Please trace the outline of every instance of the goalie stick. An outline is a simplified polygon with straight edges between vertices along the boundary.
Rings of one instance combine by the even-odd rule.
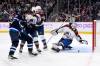
[[[53,35],[48,39],[47,44],[48,44],[53,37]],[[65,22],[69,19],[67,17],[64,22]],[[59,28],[63,26],[65,24],[61,24],[61,26]],[[52,29],[51,33],[53,31]]]
[[[52,39],[53,35],[48,39],[47,44],[48,44],[51,39]],[[69,19],[67,17],[64,22],[65,22]],[[63,25],[62,23],[61,26],[59,27],[60,29]],[[71,15],[72,15],[72,14],[71,13]],[[71,20],[72,20],[72,19],[71,18]],[[69,20],[69,22],[70,22],[70,21]],[[73,22],[72,21],[72,23],[73,23]]]

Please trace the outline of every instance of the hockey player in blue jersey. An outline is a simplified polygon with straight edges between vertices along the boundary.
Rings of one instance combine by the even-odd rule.
[[[79,34],[77,29],[76,28],[77,24],[75,23],[69,23],[69,25],[65,25],[59,28],[52,31],[51,30],[51,34],[56,35],[61,32],[63,32],[63,36],[62,37],[59,41],[58,43],[54,43],[52,47],[52,51],[53,50],[57,52],[59,52],[60,51],[59,46],[62,46],[62,50],[65,50],[66,48],[70,49],[73,48],[69,45],[72,43],[74,37],[75,38],[76,38],[78,42],[82,43],[83,45],[84,43],[87,44],[89,43],[85,40],[83,40]]]
[[[33,40],[34,38],[34,43],[36,46],[38,52],[42,52],[41,51],[39,48],[38,46],[37,48],[37,44],[39,44],[39,43],[37,39],[36,26],[36,20],[37,22],[36,18],[37,19],[34,15],[33,17],[34,14],[35,13],[30,10],[29,9],[26,15],[25,14],[25,18],[26,20],[28,25],[26,25],[31,27],[26,27],[25,29],[28,35],[29,34],[32,38]],[[19,52],[22,53],[23,48],[26,41],[21,41]]]
[[[21,14],[17,13],[15,17],[14,16],[13,20],[10,24],[9,30],[9,34],[11,39],[12,45],[11,45],[9,53],[8,58],[12,59],[16,59],[18,58],[14,57],[14,54],[18,45],[20,39],[26,41],[27,41],[28,45],[28,50],[30,55],[35,55],[36,57],[37,53],[34,53],[32,52],[33,48],[33,41],[31,37],[26,34],[25,33],[22,27],[23,21],[22,15],[24,14]]]

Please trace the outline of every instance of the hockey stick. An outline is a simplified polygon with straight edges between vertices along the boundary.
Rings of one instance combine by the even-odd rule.
[[[47,45],[54,36],[53,34],[48,40],[47,43]],[[65,22],[69,19],[67,17],[67,20],[66,18],[64,22]],[[59,28],[63,26],[65,24],[61,24],[61,26]]]

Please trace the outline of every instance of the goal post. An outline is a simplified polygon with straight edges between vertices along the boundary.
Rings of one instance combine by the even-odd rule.
[[[92,24],[93,22],[92,30],[93,28],[92,33],[92,51],[94,52],[96,45],[96,20],[93,20]]]

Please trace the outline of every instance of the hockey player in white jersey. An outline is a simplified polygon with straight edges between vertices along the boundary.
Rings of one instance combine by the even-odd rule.
[[[88,42],[87,41],[82,39],[80,35],[78,34],[78,30],[76,28],[77,24],[75,23],[69,23],[69,26],[68,24],[61,27],[52,31],[51,32],[52,35],[56,35],[61,32],[63,32],[64,33],[62,37],[59,41],[58,43],[54,43],[52,47],[52,51],[53,50],[57,52],[61,51],[60,50],[59,46],[62,46],[62,50],[65,50],[67,47],[67,49],[71,49],[73,47],[70,46],[71,42],[72,44],[73,38],[76,38],[78,42],[82,43],[83,44],[88,44]]]
[[[46,39],[44,37],[44,31],[43,18],[40,16],[42,16],[41,11],[41,7],[39,6],[35,6],[37,7],[32,7],[33,14],[27,14],[26,17],[27,22],[29,22],[29,24],[34,25],[36,28],[32,31],[31,32],[31,36],[33,37],[34,43],[38,52],[42,52],[41,51],[39,47],[39,46],[38,35],[42,41],[44,46],[43,49],[46,49],[47,48]],[[18,51],[22,52],[23,47],[25,43],[25,41],[21,41],[20,48],[20,50]],[[32,21],[30,23],[30,18]]]
[[[47,49],[46,38],[45,40],[44,33],[44,27],[43,23],[45,19],[42,8],[40,6],[36,6],[35,9],[36,14],[35,15],[37,19],[36,28],[36,29],[38,36],[36,38],[40,37],[40,38],[42,42],[44,47],[43,48],[43,49]],[[39,48],[39,44],[37,43],[36,47]],[[38,41],[38,40],[37,39],[37,41]]]

